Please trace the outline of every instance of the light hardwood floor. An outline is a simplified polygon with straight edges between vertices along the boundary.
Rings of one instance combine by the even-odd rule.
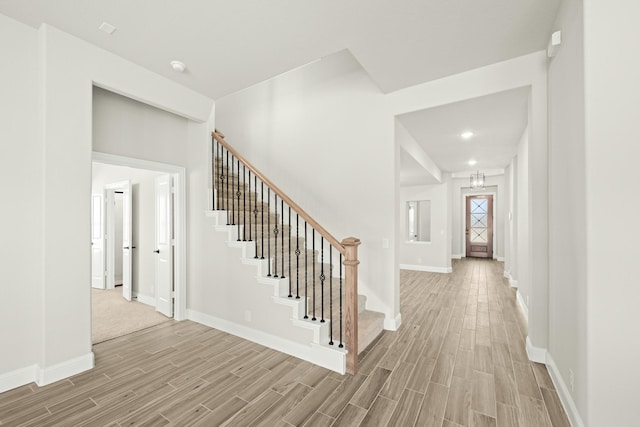
[[[359,371],[356,376],[342,376],[264,347],[192,322],[169,322],[123,337],[95,345],[96,369],[42,388],[30,385],[0,394],[0,426],[164,426],[262,425],[267,426],[496,426],[570,426],[545,366],[529,362],[525,352],[526,327],[519,315],[513,291],[502,277],[502,264],[486,260],[463,260],[455,263],[452,275],[401,271],[401,301],[403,324],[398,332],[384,332],[363,354]]]

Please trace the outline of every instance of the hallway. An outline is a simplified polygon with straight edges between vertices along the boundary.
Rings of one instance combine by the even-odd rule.
[[[42,388],[30,385],[0,394],[0,421],[3,426],[30,425],[181,425],[246,425],[441,426],[569,426],[545,366],[528,362],[524,348],[525,326],[519,318],[513,291],[502,277],[502,263],[485,260],[462,260],[454,263],[453,274],[401,271],[401,293],[403,324],[398,332],[385,331],[363,356],[357,376],[342,376],[267,348],[189,321],[169,322],[129,335],[95,345],[96,366],[93,370]]]

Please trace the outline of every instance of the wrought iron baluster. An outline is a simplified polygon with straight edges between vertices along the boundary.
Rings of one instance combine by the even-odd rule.
[[[284,271],[284,262],[285,260],[284,251],[284,202],[285,201],[281,200],[281,278],[285,278]]]
[[[342,289],[343,285],[342,278],[342,253],[340,253],[339,258],[339,321],[340,325],[339,326],[340,343],[338,347],[343,348],[344,347],[343,342],[343,308],[342,293],[343,295]]]
[[[321,284],[321,323],[325,323],[324,314],[324,284],[325,280],[324,267],[324,238],[325,237],[321,236],[321,272],[320,276]]]
[[[288,210],[288,223],[289,227],[288,238],[289,243],[288,252],[288,260],[289,258],[288,266],[288,270],[290,282],[291,284],[291,225],[292,227],[291,220],[291,208],[289,205]]]
[[[242,241],[246,241],[246,208],[246,180],[245,182],[246,174],[246,167],[243,163],[243,174],[242,178],[243,184],[243,210],[242,208],[243,216],[243,228]]]
[[[230,225],[230,213],[228,204],[229,190],[229,183],[230,179],[229,168],[229,152],[227,148],[226,153],[226,178],[227,176],[226,183],[226,196],[225,200],[227,215],[227,225]]]
[[[218,185],[217,162],[218,148],[218,144],[214,137],[212,139],[212,155],[213,159],[212,172],[213,197],[212,204],[212,209],[215,210],[217,209],[217,205],[216,200],[218,193],[217,189]]]
[[[235,216],[235,194],[229,194],[232,198],[232,225],[236,225]],[[234,161],[233,156],[232,154],[231,165],[231,173],[230,177],[231,179],[234,175]],[[233,184],[231,184],[231,189],[233,192]]]
[[[264,182],[261,181],[261,255],[260,259],[264,259]]]
[[[316,317],[316,294],[315,285],[316,281],[315,276],[315,260],[316,262],[315,255],[315,229],[312,228],[312,282],[313,304],[313,312],[312,319],[313,321],[317,320]]]
[[[296,299],[300,299],[299,290],[299,258],[300,254],[299,245],[299,214],[296,213],[296,253],[295,251],[296,257]]]
[[[278,269],[277,271],[278,263],[278,235],[279,231],[278,226],[278,217],[277,219],[278,211],[278,198],[277,194],[274,195],[275,205],[275,220],[274,237],[275,235],[274,242],[274,265],[273,269],[274,271],[274,277],[278,278]]]
[[[253,212],[254,216],[254,225],[255,247],[255,254],[254,259],[258,259],[257,242],[258,238],[257,225],[257,218],[258,214],[257,205],[257,177],[258,176],[254,175],[254,208]]]
[[[267,201],[268,199],[267,212],[268,226],[267,247],[268,257],[267,255],[268,263],[268,277],[271,277],[271,265],[270,240],[271,236],[270,221],[270,187],[267,186]]]
[[[330,308],[329,312],[330,328],[329,327],[330,333],[330,338],[329,345],[334,345],[333,338],[333,321],[332,306],[333,302],[332,289],[332,267],[333,269],[332,258],[333,247],[330,243],[329,248],[329,278],[330,282],[329,287],[329,292]]]
[[[237,201],[238,212],[237,237],[237,241],[240,241],[240,223],[239,225],[240,219],[240,198],[241,194],[240,189],[240,177],[239,173],[240,167],[240,163],[238,159],[237,162],[237,177],[236,179],[237,183],[236,187],[237,189],[236,193]]]
[[[305,264],[304,272],[305,292],[304,297],[305,295],[305,302],[304,306],[305,308],[305,312],[304,319],[308,319],[308,305],[309,301],[308,296],[308,265],[307,258],[308,260],[307,247],[308,247],[307,240],[307,223],[305,219],[304,230],[305,235],[304,240],[304,266]]]

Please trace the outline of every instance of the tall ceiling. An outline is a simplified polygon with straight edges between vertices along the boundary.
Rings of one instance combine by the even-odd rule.
[[[475,170],[504,169],[515,155],[520,138],[528,123],[528,103],[530,88],[524,87],[472,99],[401,115],[397,118],[426,153],[442,171],[452,173]],[[416,167],[409,162],[401,163],[403,170],[410,170]],[[468,139],[461,138],[461,134],[467,131],[473,132],[473,136]],[[478,161],[476,165],[469,165],[468,160]]]
[[[0,13],[36,27],[45,22],[215,99],[346,48],[350,51],[385,93],[536,51],[545,48],[559,0],[325,0],[321,1],[299,0],[135,0],[1,0]],[[189,67],[185,74],[175,73],[168,64],[171,60],[181,60]],[[105,21],[118,27],[111,37],[97,29]]]

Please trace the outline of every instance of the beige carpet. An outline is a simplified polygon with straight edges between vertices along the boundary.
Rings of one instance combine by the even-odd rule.
[[[136,301],[128,302],[122,296],[122,288],[118,287],[111,290],[92,289],[92,343],[97,343],[121,336],[165,322],[172,320],[157,312],[154,307]]]

